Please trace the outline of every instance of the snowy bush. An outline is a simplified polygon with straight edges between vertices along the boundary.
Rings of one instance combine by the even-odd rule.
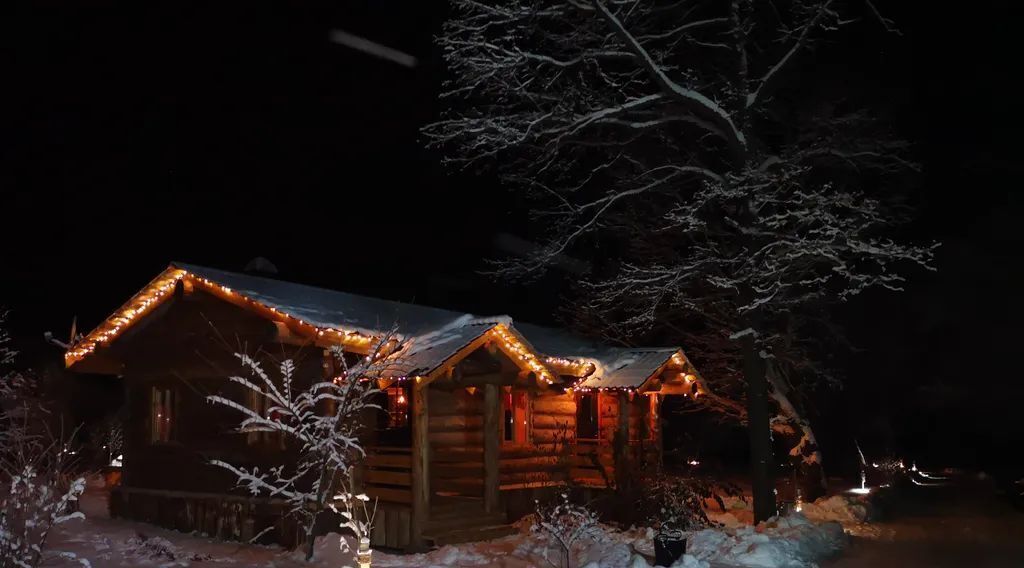
[[[342,519],[340,527],[352,531],[358,549],[353,551],[346,539],[341,539],[339,547],[342,552],[353,552],[359,555],[369,554],[370,536],[376,512],[376,500],[371,508],[369,504],[370,499],[364,494],[355,494],[346,491],[334,496],[334,502],[330,504],[331,510],[339,514]],[[343,479],[341,486],[348,486]]]
[[[2,326],[6,313],[0,311],[0,568],[29,568],[37,566],[43,561],[48,536],[54,526],[83,516],[76,508],[78,498],[86,488],[84,478],[72,476],[69,458],[74,454],[67,449],[71,439],[50,436],[36,409],[38,404],[32,398],[34,383],[27,376],[7,369],[16,354],[5,345],[9,339]],[[77,559],[72,553],[50,553],[70,559]],[[79,559],[83,565],[88,565],[87,560]]]
[[[0,482],[4,491],[0,501],[0,568],[28,568],[38,566],[43,560],[47,540],[52,527],[68,521],[85,517],[77,510],[77,499],[85,490],[85,478],[71,476],[66,445],[59,440],[47,443],[37,437],[20,435],[0,450],[0,473],[4,477]],[[49,555],[77,559],[71,553],[53,552]],[[78,559],[84,565],[90,565],[85,559]]]
[[[119,418],[112,416],[107,418],[95,425],[91,433],[90,438],[99,456],[103,461],[103,465],[113,465],[117,457],[123,454],[124,437],[123,424]]]
[[[557,564],[551,561],[545,551],[545,560],[557,568],[573,568],[574,553],[576,546],[585,540],[595,540],[603,534],[596,514],[585,506],[571,503],[568,493],[561,493],[559,499],[547,504],[536,503],[536,513],[531,530],[547,538],[549,547],[555,548],[559,555]]]
[[[163,537],[148,537],[140,533],[127,539],[123,544],[122,555],[130,556],[137,561],[142,560],[156,561],[170,563],[207,562],[214,560],[210,555],[185,550]]]
[[[346,362],[345,354],[338,350],[335,358],[344,364],[342,374],[331,381],[313,382],[307,389],[296,385],[296,368],[292,359],[280,363],[276,380],[264,370],[260,362],[245,354],[236,355],[253,378],[235,376],[230,379],[266,403],[256,406],[267,410],[260,412],[223,396],[209,396],[208,401],[235,409],[245,415],[237,431],[244,433],[277,433],[298,449],[298,460],[278,464],[263,472],[257,467],[239,467],[220,460],[212,460],[212,464],[227,470],[237,477],[237,486],[246,488],[254,495],[263,494],[288,501],[290,513],[298,520],[305,534],[308,560],[314,553],[314,527],[322,514],[338,509],[336,500],[345,514],[344,526],[368,532],[372,517],[357,518],[350,483],[352,470],[365,454],[359,440],[364,410],[379,408],[372,401],[377,392],[376,379],[385,375],[392,362],[385,356],[395,351],[395,343],[389,335],[380,341],[368,356],[351,365]]]
[[[710,500],[716,502],[721,509],[725,509],[724,497],[738,495],[739,489],[729,484],[698,477],[676,476],[658,472],[643,479],[637,504],[639,509],[651,525],[662,530],[675,530],[690,531],[702,529],[716,524],[708,516],[705,510],[705,503]]]

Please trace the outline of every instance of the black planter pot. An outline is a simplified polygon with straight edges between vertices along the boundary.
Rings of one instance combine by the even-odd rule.
[[[657,534],[654,539],[655,559],[655,566],[670,566],[684,554],[686,550],[686,540],[681,531],[665,531]]]

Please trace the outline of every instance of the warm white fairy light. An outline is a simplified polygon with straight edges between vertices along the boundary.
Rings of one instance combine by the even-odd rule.
[[[501,349],[508,355],[517,359],[529,369],[536,374],[538,378],[544,381],[548,384],[554,384],[553,378],[551,373],[532,351],[527,348],[509,329],[505,324],[497,324],[492,329],[490,333],[499,339],[498,343]]]
[[[317,336],[329,335],[337,339],[344,346],[360,348],[366,348],[375,340],[374,336],[355,331],[344,330],[333,328],[319,328],[299,318],[291,316],[272,306],[268,306],[245,296],[232,289],[181,269],[168,269],[133,297],[122,307],[65,353],[65,366],[70,366],[94,352],[101,345],[108,344],[142,316],[148,313],[170,295],[179,281],[185,280],[193,284],[199,284],[208,290],[226,297],[234,301],[245,303],[267,310],[302,327],[313,327]]]
[[[163,301],[175,288],[178,281],[184,281],[189,285],[198,285],[233,302],[247,305],[266,310],[285,321],[302,328],[313,328],[312,332],[317,338],[329,337],[343,346],[361,349],[368,348],[378,337],[357,331],[318,326],[288,314],[276,307],[263,304],[231,288],[181,269],[168,269],[126,303],[123,307],[65,353],[66,366],[70,366],[95,351],[98,346],[109,343],[133,323]],[[539,379],[550,385],[554,384],[554,375],[548,366],[565,371],[578,379],[567,388],[567,392],[616,391],[636,392],[637,388],[632,386],[596,387],[582,387],[583,382],[594,377],[597,367],[592,361],[549,356],[542,360],[536,355],[504,324],[497,324],[489,333],[498,340],[501,349],[536,374]],[[677,351],[671,358],[672,366],[685,367],[686,361]],[[395,381],[405,381],[411,377],[394,377]],[[687,383],[694,381],[694,375],[686,375]],[[423,378],[418,376],[414,379],[418,382]]]
[[[593,362],[585,360],[577,360],[560,357],[549,356],[544,358],[544,363],[559,370],[563,374],[584,378],[592,374],[596,371],[597,367]]]
[[[77,343],[65,353],[65,361],[68,366],[82,359],[94,351],[99,346],[110,342],[141,316],[147,313],[157,305],[173,291],[178,281],[186,275],[185,270],[167,270],[145,288],[133,297],[94,331]]]

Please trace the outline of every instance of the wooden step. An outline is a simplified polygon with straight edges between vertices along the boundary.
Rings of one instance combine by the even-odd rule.
[[[489,526],[480,526],[435,533],[426,532],[423,537],[430,546],[438,547],[453,544],[490,540],[518,533],[517,528],[507,524]]]

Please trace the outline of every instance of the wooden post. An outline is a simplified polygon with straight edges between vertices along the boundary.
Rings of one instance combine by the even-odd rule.
[[[624,487],[630,476],[629,466],[631,449],[630,442],[629,422],[630,418],[630,404],[628,392],[623,390],[618,393],[618,437],[621,445],[619,449],[621,453],[618,460],[616,460],[616,464],[619,469],[616,473],[617,482],[620,488]]]
[[[429,425],[427,399],[427,385],[420,385],[417,380],[412,387],[412,485],[412,512],[410,526],[410,542],[412,549],[424,549],[423,532],[429,517],[430,497],[429,474],[430,453],[428,429]]]
[[[498,384],[485,384],[484,389],[484,503],[486,512],[493,512],[497,510],[500,496],[499,473],[500,433],[501,429],[500,418],[501,410]]]
[[[652,431],[656,437],[657,451],[657,465],[660,469],[664,464],[664,444],[663,429],[661,421],[662,409],[664,398],[661,394],[654,394],[652,402]]]

